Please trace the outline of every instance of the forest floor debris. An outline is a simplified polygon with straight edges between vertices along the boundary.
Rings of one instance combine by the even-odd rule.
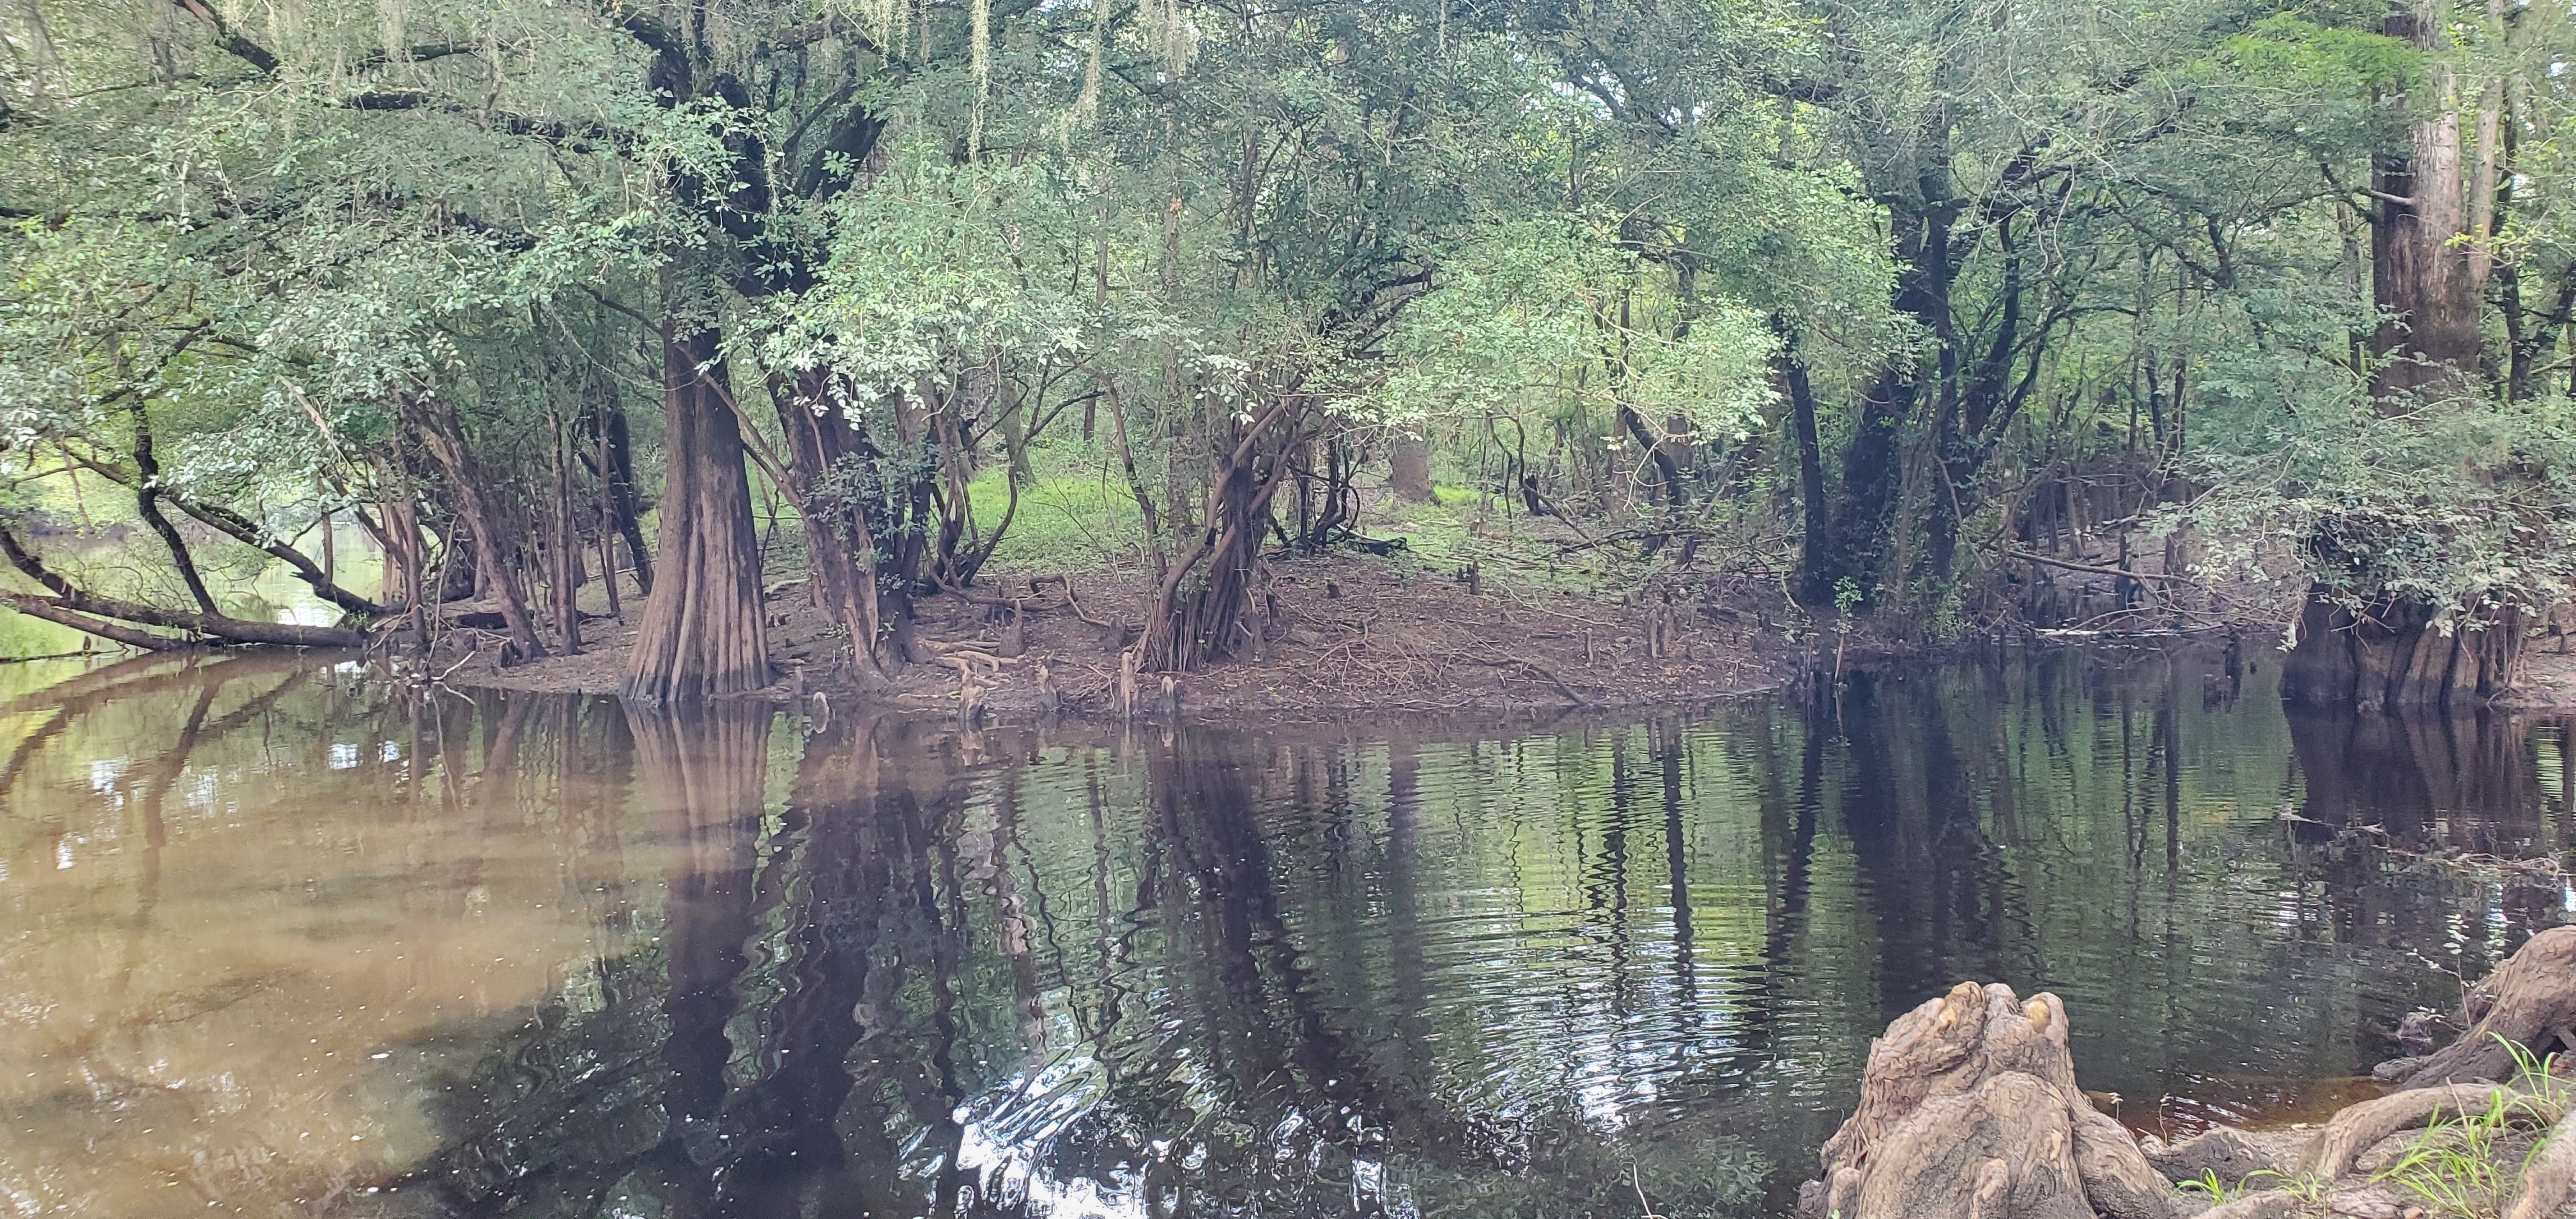
[[[1178,711],[1471,713],[1688,703],[1772,689],[1796,677],[1813,658],[1770,613],[1679,600],[1621,598],[1470,575],[1403,558],[1339,554],[1270,563],[1272,611],[1263,639],[1245,639],[1236,658],[1173,678]],[[1132,641],[1150,592],[1148,572],[1111,570],[1079,573],[994,573],[978,582],[974,596],[936,595],[918,601],[914,662],[889,692],[896,706],[955,709],[971,684],[986,714],[1026,715],[1045,709],[1048,688],[1065,711],[1116,713],[1123,651]],[[770,631],[781,678],[763,694],[778,699],[860,695],[844,636],[790,584],[772,589]],[[497,647],[486,647],[450,684],[571,693],[614,693],[623,670],[629,628],[604,620],[586,652],[502,668]],[[1165,712],[1160,674],[1143,674],[1140,714]]]

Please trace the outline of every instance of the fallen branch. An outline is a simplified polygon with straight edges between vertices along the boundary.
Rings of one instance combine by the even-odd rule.
[[[1114,629],[1123,631],[1129,628],[1124,622],[1111,622],[1093,617],[1084,609],[1076,596],[1073,583],[1069,576],[1057,576],[1064,585],[1067,604],[1079,619],[1089,625],[1104,629]]]
[[[2008,557],[2075,572],[2127,579],[2173,584],[2195,585],[2199,583],[2187,577],[2158,573],[2140,572],[2061,559],[2009,546],[1999,546],[1998,551]]]
[[[49,599],[0,589],[0,601],[23,614],[59,624],[112,642],[146,651],[178,650],[190,646],[188,641],[138,630],[77,613]]]
[[[1520,658],[1498,660],[1473,656],[1464,658],[1471,662],[1490,667],[1506,668],[1516,666],[1544,678],[1579,706],[1588,707],[1597,706],[1596,701],[1580,693],[1564,679],[1553,671],[1535,662]]]
[[[300,580],[309,586],[316,596],[347,612],[388,617],[389,608],[338,585],[310,558],[293,545],[269,537],[250,519],[219,505],[205,503],[162,489],[157,496],[200,523],[286,563]],[[136,487],[142,480],[120,467],[72,453],[71,458],[81,466],[125,487]]]
[[[364,632],[355,629],[250,621],[213,613],[173,610],[87,592],[48,568],[5,527],[0,527],[0,553],[18,570],[48,590],[50,598],[14,593],[9,602],[24,612],[136,647],[155,647],[138,640],[159,639],[122,624],[187,631],[226,643],[310,647],[364,647]],[[187,640],[159,646],[185,646]]]

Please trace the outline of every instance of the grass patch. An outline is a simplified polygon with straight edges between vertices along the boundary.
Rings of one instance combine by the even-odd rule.
[[[2393,1184],[2415,1196],[2434,1214],[2449,1219],[2485,1219],[2502,1214],[2518,1192],[2529,1159],[2543,1143],[2535,1142],[2522,1158],[2508,1165],[2501,1148],[2513,1126],[2536,1124],[2548,1129],[2567,1108],[2564,1084],[2554,1075],[2555,1057],[2538,1058],[2525,1047],[2498,1037],[2518,1063],[2514,1086],[2521,1096],[2498,1094],[2483,1111],[2435,1120],[2415,1145],[2374,1176],[2374,1180]]]
[[[1086,571],[1143,560],[1145,539],[1141,514],[1122,475],[1100,453],[1038,447],[1031,452],[1034,479],[1021,489],[1018,506],[991,563],[1007,570],[1038,572]],[[978,525],[988,530],[1002,522],[1010,502],[1007,467],[997,464],[980,472],[969,485],[969,496]]]

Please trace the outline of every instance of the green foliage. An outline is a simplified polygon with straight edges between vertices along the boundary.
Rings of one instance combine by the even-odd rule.
[[[2462,614],[2550,605],[2576,585],[2576,412],[2558,391],[2576,279],[2570,20],[2532,8],[2501,25],[2458,5],[2419,47],[2364,3],[2035,4],[1996,22],[1935,2],[1531,0],[1485,7],[1351,0],[1227,15],[1170,2],[955,6],[734,4],[704,22],[680,6],[346,1],[219,13],[129,0],[40,0],[7,20],[17,53],[0,72],[0,429],[20,520],[44,505],[45,463],[140,473],[149,438],[163,489],[293,538],[327,510],[419,504],[441,554],[461,532],[464,489],[423,430],[447,418],[510,536],[540,538],[563,515],[586,550],[611,532],[604,440],[627,435],[650,501],[659,382],[705,375],[743,407],[814,384],[864,456],[814,475],[813,507],[861,507],[900,537],[973,548],[1009,509],[1002,467],[1039,455],[998,559],[1041,566],[1188,549],[1242,437],[1312,407],[1245,452],[1264,478],[1317,479],[1316,452],[1385,461],[1390,435],[1436,437],[1475,495],[1610,522],[1634,547],[1585,559],[1660,579],[1709,538],[1818,566],[1758,579],[1844,618],[1894,605],[1930,629],[1961,625],[2037,489],[2091,479],[2159,490],[2120,518],[2189,533],[2205,573],[2359,601],[2396,595]],[[2377,168],[2439,117],[2496,138],[2487,391],[2408,408],[2370,389],[2387,344],[2370,265]],[[662,336],[721,335],[722,367],[662,368]],[[767,482],[793,410],[745,412]],[[1075,443],[1060,408],[1081,395],[1104,426]],[[1482,543],[1432,512],[1422,529],[1462,556]]]
[[[2572,591],[2565,559],[2576,547],[2576,411],[2560,397],[2507,405],[2480,402],[2385,415],[2355,393],[2338,403],[2314,403],[2305,411],[2267,413],[2261,430],[2241,437],[2221,435],[2189,467],[2213,488],[2209,496],[2165,514],[2166,527],[2190,526],[2207,547],[2212,568],[2296,591],[2315,580],[2353,597],[2380,592],[2459,612],[2483,605],[2540,611]]]
[[[2410,44],[2377,32],[2324,26],[2288,12],[2261,19],[2245,32],[2226,39],[2215,50],[2213,58],[2258,85],[2326,96],[2343,90],[2360,95],[2406,87],[2423,74],[2422,55]]]
[[[2518,1069],[2511,1090],[2499,1090],[2483,1110],[2437,1118],[2417,1142],[2373,1177],[2407,1190],[2438,1215],[2472,1219],[2500,1214],[2518,1192],[2526,1163],[2508,1163],[2501,1144],[2515,1126],[2553,1127],[2569,1102],[2565,1087],[2555,1072],[2555,1055],[2544,1058],[2498,1034],[2490,1034],[2511,1053]]]

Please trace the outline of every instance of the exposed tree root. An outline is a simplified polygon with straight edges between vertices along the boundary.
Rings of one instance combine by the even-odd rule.
[[[1823,1177],[1801,1193],[1801,1216],[1865,1219],[2165,1219],[2174,1212],[2167,1187],[2123,1128],[2091,1106],[2075,1083],[2062,1003],[2047,993],[2022,1003],[2007,986],[1964,983],[1898,1019],[1872,1048],[1857,1109],[1823,1150]]]
[[[2406,1091],[2348,1107],[2334,1116],[2312,1145],[2302,1163],[2303,1170],[2329,1181],[2350,1171],[2356,1158],[2369,1147],[2400,1131],[2426,1125],[2438,1118],[2456,1118],[2485,1111],[2500,1099],[2513,1106],[2530,1100],[2525,1094],[2499,1084],[2461,1084],[2439,1088]]]
[[[2507,1212],[2505,1219],[2546,1219],[2559,1213],[2576,1191],[2576,1109],[2568,1115],[2562,1115],[2545,1142],[2536,1150],[2524,1168],[2518,1197]]]
[[[2201,1212],[2194,1219],[2293,1219],[2304,1214],[2301,1200],[2297,1195],[2285,1190],[2272,1190],[2249,1195]]]
[[[2538,933],[2486,979],[2470,989],[2465,999],[2467,1014],[2475,1022],[2457,1042],[2420,1060],[2397,1081],[2403,1088],[2421,1088],[2452,1083],[2508,1079],[2520,1069],[2516,1048],[2537,1056],[2576,1048],[2576,927],[2558,927]]]

